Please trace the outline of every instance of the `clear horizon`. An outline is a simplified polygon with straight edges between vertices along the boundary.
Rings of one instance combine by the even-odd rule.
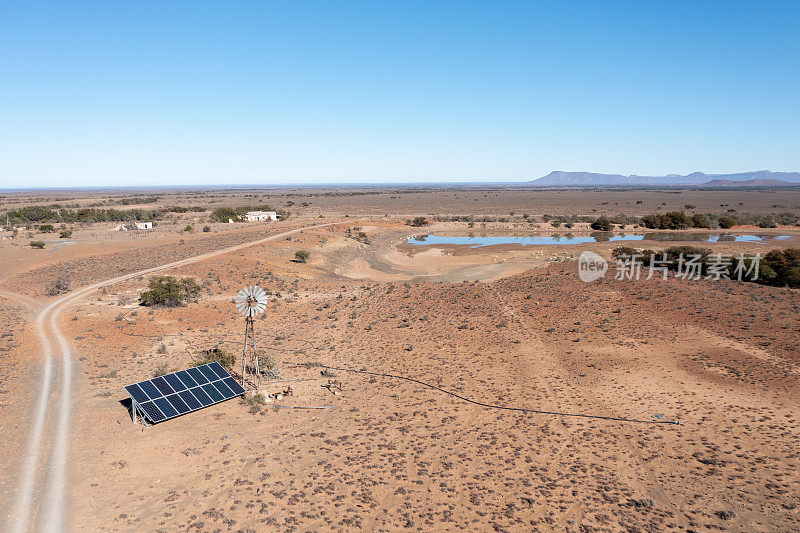
[[[800,82],[800,4],[787,2],[625,3],[494,4],[478,2],[409,3],[272,2],[267,4],[139,3],[134,5],[37,3],[8,3],[0,6],[0,122],[0,188],[183,186],[237,186],[525,182],[558,170],[630,175],[721,174],[759,170],[800,171],[800,103],[796,96]]]

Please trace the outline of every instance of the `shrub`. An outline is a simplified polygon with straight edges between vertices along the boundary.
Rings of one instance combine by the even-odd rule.
[[[191,232],[193,231],[193,227],[192,225],[188,225],[184,228],[184,232]]]
[[[731,228],[736,225],[736,219],[732,217],[726,216],[722,216],[718,221],[719,227],[725,229]]]
[[[268,379],[280,379],[282,376],[281,370],[276,360],[265,353],[261,352],[257,355],[259,363],[259,371]]]
[[[611,231],[613,228],[613,223],[608,217],[602,216],[591,223],[590,227],[595,230],[600,231]]]
[[[195,300],[199,294],[201,287],[193,278],[187,278],[179,279],[169,276],[155,276],[149,279],[149,290],[142,292],[140,299],[140,304],[144,306],[159,306],[174,307],[182,305],[187,301]]]
[[[42,233],[51,233],[55,231],[55,227],[51,224],[44,224],[39,227],[39,231]]]
[[[169,370],[168,363],[165,362],[158,365],[156,369],[155,369],[153,373],[153,377],[159,377],[169,373]]]
[[[231,370],[235,362],[235,357],[218,347],[216,347],[199,352],[200,359],[193,362],[191,366],[195,367],[216,362],[225,368]]]
[[[62,230],[60,233],[60,238],[68,238],[72,237],[73,231],[71,230]]]
[[[46,246],[44,241],[37,240],[35,241],[31,241],[29,244],[32,248],[37,249],[42,249]]]
[[[68,293],[70,289],[70,285],[68,280],[64,276],[60,276],[48,286],[47,293],[50,296],[56,296],[61,294]]]
[[[693,227],[700,228],[711,228],[711,221],[707,215],[701,214],[694,214],[691,219],[691,223]]]
[[[653,214],[642,217],[641,221],[644,226],[650,229],[685,229],[692,226],[692,222],[690,218],[682,212],[674,211],[664,214]]]
[[[211,231],[211,230],[210,226],[205,225],[202,229],[203,232],[207,233]]]
[[[218,207],[213,210],[210,216],[214,219],[220,222],[227,222],[231,219],[235,221],[239,220],[239,216],[236,211],[232,208],[228,207]]]
[[[769,217],[765,217],[760,220],[759,221],[757,225],[761,228],[775,228],[779,225],[771,218]]]
[[[299,250],[295,252],[295,261],[301,263],[306,263],[311,254],[310,253],[309,251],[303,250]]]
[[[416,227],[421,227],[427,225],[429,223],[426,217],[420,216],[421,217],[416,217],[412,220],[406,222],[407,224],[408,225]]]
[[[787,249],[785,250],[773,250],[769,252],[763,257],[759,266],[759,281],[770,285],[785,286],[796,288],[800,287],[800,249]]]

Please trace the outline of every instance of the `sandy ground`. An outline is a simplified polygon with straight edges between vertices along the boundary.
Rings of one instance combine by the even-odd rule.
[[[177,309],[148,309],[135,305],[147,277],[93,292],[63,313],[59,326],[71,342],[77,363],[67,488],[70,530],[130,530],[275,531],[349,530],[647,531],[674,530],[787,531],[799,528],[800,480],[798,475],[800,298],[797,291],[726,281],[579,281],[573,252],[557,247],[491,247],[473,251],[451,247],[402,247],[411,230],[396,219],[358,222],[371,244],[348,238],[343,227],[314,230],[182,268],[172,274],[196,277],[205,287],[199,301]],[[238,354],[243,325],[230,300],[241,285],[257,283],[271,291],[271,306],[256,323],[259,346],[279,361],[283,378],[264,384],[266,394],[292,388],[295,394],[256,409],[237,399],[146,429],[130,422],[123,385],[150,377],[162,362],[174,370],[188,366],[200,350],[217,346]],[[68,271],[78,285],[141,265],[249,239],[215,234],[105,251],[87,249],[76,256],[28,262],[2,283],[4,289],[27,293],[46,303],[40,282]],[[15,391],[36,379],[36,348],[24,306],[4,299],[1,389]],[[30,407],[22,395],[0,392],[3,412],[0,501],[10,501],[21,447]],[[576,414],[594,414],[645,421],[625,422],[525,413],[476,406],[416,382],[345,371],[323,376],[319,364],[410,377],[484,403]],[[725,251],[759,251],[763,245],[723,244]],[[290,261],[298,248],[312,251],[308,265]],[[575,250],[593,249],[607,255],[613,246],[600,242]],[[324,387],[332,379],[341,381],[343,390],[337,396]],[[649,424],[662,420],[682,421],[682,425]]]

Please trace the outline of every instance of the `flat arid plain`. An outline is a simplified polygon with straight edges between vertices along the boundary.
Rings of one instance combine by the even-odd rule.
[[[658,251],[684,244],[734,256],[800,248],[800,190],[567,190],[472,186],[427,188],[119,190],[8,192],[0,196],[0,214],[10,213],[0,246],[0,495],[2,530],[143,531],[711,531],[790,531],[800,529],[800,292],[787,286],[722,279],[682,279],[673,275],[617,279],[612,252],[621,245]],[[125,385],[186,368],[212,353],[233,355],[231,370],[238,378],[246,323],[232,302],[238,290],[256,284],[268,291],[268,308],[254,320],[257,347],[271,366],[260,391],[147,427],[133,422]],[[179,306],[139,305],[154,276],[196,279],[200,292]],[[642,229],[640,217],[671,212],[706,215],[711,229]],[[589,249],[611,264],[605,277],[586,283],[579,278],[578,256]],[[284,216],[276,222],[229,222],[221,214],[269,205]],[[153,229],[136,230],[122,212],[134,210],[139,220],[154,219]],[[602,216],[614,221],[612,233],[596,234],[589,225]],[[507,238],[543,237],[545,244],[502,242]],[[113,220],[98,220],[93,210],[114,210]],[[737,220],[731,228],[717,229],[724,216]],[[614,241],[624,235],[643,236],[641,241]],[[463,241],[494,237],[488,245]]]

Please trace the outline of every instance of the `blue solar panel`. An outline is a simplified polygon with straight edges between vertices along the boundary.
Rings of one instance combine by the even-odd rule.
[[[139,412],[144,414],[148,421],[155,423],[197,410],[242,394],[246,391],[218,362],[184,370],[126,386],[126,390],[139,408]]]
[[[158,377],[151,380],[151,381],[165,396],[174,393],[173,389],[167,384],[163,377]]]
[[[212,384],[207,384],[202,386],[202,388],[215,402],[219,402],[225,399],[219,392]]]
[[[244,394],[245,391],[243,387],[231,377],[228,377],[223,380],[225,382],[235,395],[239,395]]]
[[[186,370],[182,370],[175,374],[184,384],[188,388],[196,386],[198,384],[194,381]]]
[[[214,381],[220,378],[216,374],[208,365],[205,365],[197,368],[205,375],[205,377],[210,381]]]
[[[166,399],[167,398],[159,398],[154,400],[153,399],[153,403],[165,414],[167,418],[176,417],[178,413]]]
[[[189,408],[177,394],[172,395],[167,397],[168,402],[169,401],[179,414],[184,414],[189,412],[190,410]]]
[[[191,390],[194,395],[201,403],[204,407],[211,405],[215,402],[203,391],[201,387],[197,387]]]
[[[235,396],[227,386],[221,381],[216,382],[212,383],[225,398],[231,398]]]
[[[146,402],[150,399],[141,389],[137,384],[133,384],[125,387],[125,388],[133,399],[140,403]]]
[[[143,381],[138,384],[145,394],[151,399],[156,398],[162,396],[161,392],[149,381]]]
[[[143,410],[151,421],[155,423],[164,420],[166,418],[162,412],[158,409],[152,401],[146,402],[139,405]]]
[[[208,383],[208,380],[198,368],[191,368],[186,371],[190,373],[191,377],[196,381],[199,386],[203,384]]]
[[[190,391],[183,391],[178,394],[181,398],[191,410],[195,410],[199,409],[203,406]]]
[[[223,379],[230,376],[218,362],[214,362],[209,364],[209,368],[214,371],[219,378]]]
[[[179,391],[184,390],[187,388],[175,374],[168,374],[164,376],[164,378],[174,391]]]

